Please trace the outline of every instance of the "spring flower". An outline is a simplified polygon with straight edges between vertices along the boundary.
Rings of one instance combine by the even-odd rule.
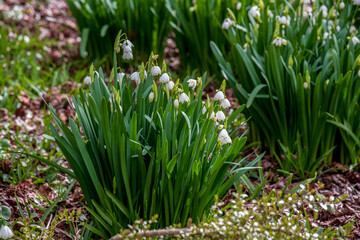
[[[326,39],[328,38],[329,34],[328,32],[325,32],[323,38]]]
[[[242,5],[242,3],[241,2],[237,2],[236,6],[236,10],[240,10]]]
[[[304,0],[304,2],[302,3],[306,4],[310,4],[312,2],[309,0]]]
[[[169,81],[166,85],[166,87],[168,90],[172,90],[174,86],[175,85],[173,81]]]
[[[222,28],[226,30],[230,28],[229,27],[233,25],[233,21],[229,18],[227,18],[223,21],[222,26]]]
[[[354,3],[352,4],[356,5],[360,5],[360,0],[354,0]]]
[[[124,52],[122,57],[123,59],[128,60],[133,59],[133,55],[132,52]]]
[[[276,46],[281,47],[279,46],[285,45],[283,46],[287,45],[287,41],[285,39],[278,37],[276,37],[273,41],[272,43]]]
[[[149,102],[151,103],[153,101],[154,97],[154,92],[151,92],[149,95]]]
[[[288,25],[286,26],[290,25],[290,20],[291,20],[290,16],[280,16],[282,17],[278,16],[275,18],[281,23],[279,24]]]
[[[216,114],[216,119],[219,121],[224,121],[226,117],[225,116],[225,115],[222,111],[218,111]]]
[[[355,35],[354,37],[352,37],[351,41],[352,41],[354,45],[358,44],[360,41]]]
[[[89,76],[85,77],[84,82],[86,84],[90,84],[91,82],[91,78],[92,77]]]
[[[189,102],[190,100],[188,96],[184,93],[181,93],[179,97],[179,101],[180,103],[185,102]]]
[[[324,18],[326,18],[328,14],[328,10],[326,6],[324,5],[322,5],[319,10],[321,12],[322,12],[323,19]]]
[[[233,142],[232,141],[226,130],[227,129],[223,129],[223,131],[222,129],[219,135],[218,140],[221,144],[222,145],[229,143]]]
[[[124,53],[131,53],[132,51],[132,50],[130,46],[125,46],[123,49]]]
[[[224,125],[218,125],[218,129],[221,130],[224,128]]]
[[[187,82],[189,83],[189,87],[190,87],[194,90],[196,88],[197,82],[195,79],[189,79]]]
[[[159,79],[161,83],[166,83],[170,81],[170,77],[167,73],[163,73],[160,78],[161,79]]]
[[[179,106],[179,101],[180,100],[176,99],[174,101],[174,105],[177,109]]]
[[[153,76],[156,76],[161,74],[161,70],[159,66],[153,66],[150,71]]]
[[[210,116],[210,119],[214,120],[216,123],[217,120],[216,115],[213,111]]]
[[[118,74],[118,80],[120,83],[121,85],[122,83],[122,81],[125,75],[125,73],[121,72],[119,73]]]
[[[220,100],[218,101],[220,101],[224,99],[225,97],[224,98],[224,93],[221,91],[219,91],[215,94],[214,99],[216,101]]]
[[[140,82],[140,73],[139,72],[135,72],[131,74],[130,79],[135,81],[138,86]]]
[[[305,81],[303,85],[305,90],[306,89],[308,88],[308,83],[306,82]]]
[[[7,226],[6,225],[2,225],[0,229],[0,239],[8,239],[13,237],[13,233],[11,229]]]
[[[127,40],[126,39],[123,43],[122,47],[124,50],[127,46],[131,48],[134,47],[134,46],[131,41]]]
[[[340,9],[344,9],[345,7],[345,3],[344,2],[340,2],[339,7]]]
[[[224,109],[226,109],[230,107],[230,101],[228,99],[224,99],[220,101],[220,107]]]
[[[254,19],[256,16],[260,17],[260,13],[259,8],[258,6],[252,6],[249,11],[249,13]]]
[[[341,29],[340,26],[336,26],[336,30],[338,33]]]
[[[358,76],[360,77],[360,69],[358,72]]]
[[[357,30],[356,27],[352,25],[349,30],[350,34],[351,33],[355,32],[356,34]]]
[[[202,114],[206,114],[205,113],[207,110],[205,106],[203,106],[202,110]],[[359,72],[360,72],[360,71],[359,70]]]
[[[268,17],[272,19],[274,15],[273,14],[271,10],[269,9],[267,12]]]

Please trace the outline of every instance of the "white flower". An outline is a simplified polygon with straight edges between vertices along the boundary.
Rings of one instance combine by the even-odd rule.
[[[166,87],[168,90],[172,90],[172,89],[174,86],[175,85],[173,81],[169,81],[166,85]]]
[[[276,46],[281,46],[282,44],[281,38],[280,37],[276,37],[273,41],[272,43]]]
[[[123,49],[124,53],[131,53],[132,51],[132,50],[130,46],[125,46]]]
[[[195,10],[195,6],[192,6],[189,8],[190,12],[194,12]]]
[[[224,99],[220,101],[220,107],[224,109],[225,109],[229,108],[231,104],[230,103],[228,99]]]
[[[249,14],[253,17],[255,18],[256,16],[260,17],[260,13],[259,8],[258,6],[252,6],[249,11]]]
[[[160,75],[161,74],[161,70],[159,66],[153,66],[150,71],[153,76]]]
[[[356,27],[352,25],[349,30],[350,34],[351,33],[355,32],[356,34],[357,30]]]
[[[84,82],[86,84],[90,84],[91,82],[91,78],[92,77],[89,76],[85,77]]]
[[[233,25],[233,21],[229,18],[227,18],[223,21],[222,26],[222,28],[226,30],[230,28],[229,27]]]
[[[120,83],[121,85],[122,83],[122,81],[125,75],[125,73],[121,72],[119,73],[118,74],[118,80]]]
[[[167,73],[163,73],[160,78],[161,79],[159,79],[161,83],[166,83],[170,81],[170,78],[168,74]]]
[[[219,135],[218,140],[222,145],[224,144],[231,143],[232,141],[226,130],[227,129],[223,129],[223,131],[222,129]]]
[[[216,123],[217,120],[216,115],[213,111],[210,116],[210,119],[214,120]]]
[[[205,113],[207,110],[205,106],[203,106],[202,110],[202,114],[206,114]],[[360,72],[360,71],[359,70],[359,72]]]
[[[276,19],[279,20],[280,24],[287,25],[287,26],[290,25],[290,20],[291,20],[290,16],[286,16],[288,17],[284,16],[280,17],[281,16],[277,16]]]
[[[236,10],[240,10],[242,5],[242,3],[241,2],[237,2],[236,6]]]
[[[360,5],[360,0],[354,0],[354,3],[352,4],[356,5]]]
[[[339,9],[344,9],[345,7],[345,3],[344,2],[340,2],[339,7],[341,8]]]
[[[154,92],[151,92],[149,95],[149,102],[151,103],[153,101],[154,97]]]
[[[24,38],[23,38],[25,43],[29,43],[30,42],[30,38],[29,37],[25,35]]]
[[[216,119],[219,121],[224,121],[226,117],[225,115],[222,111],[218,111],[216,114]]]
[[[123,111],[122,108],[121,104],[120,106],[119,104],[119,108],[121,112]]]
[[[303,85],[305,90],[306,89],[308,88],[308,83],[306,82],[305,81]]]
[[[215,94],[214,99],[216,101],[220,100],[218,101],[220,101],[224,99],[225,97],[224,98],[224,93],[221,91],[219,91]]]
[[[2,225],[0,229],[0,239],[8,239],[13,237],[13,233],[11,229],[7,226],[6,225]]]
[[[340,26],[336,26],[336,30],[338,33],[341,29]]]
[[[189,86],[190,87],[194,90],[196,88],[197,82],[195,79],[190,79],[186,82],[188,82]]]
[[[322,12],[323,19],[324,18],[326,18],[328,14],[328,10],[326,6],[324,5],[322,5],[319,10],[321,12]]]
[[[124,52],[122,57],[123,59],[128,60],[133,59],[133,55],[132,52]]]
[[[177,109],[179,106],[179,101],[180,100],[176,99],[174,101],[174,105]]]
[[[358,76],[360,77],[360,69],[358,72]]]
[[[304,0],[304,4],[310,4],[312,2],[309,0]]]
[[[135,81],[138,86],[140,82],[140,73],[139,72],[135,72],[131,74],[130,79]]]
[[[221,130],[224,128],[224,125],[218,125],[218,129]]]
[[[123,49],[128,46],[129,47],[131,48],[135,46],[130,42],[132,41],[127,40],[126,39],[123,43],[122,47]]]
[[[325,32],[323,38],[326,39],[328,38],[329,34],[328,32]]]
[[[352,37],[351,41],[352,41],[354,45],[358,44],[360,41],[355,35],[354,37]]]
[[[188,96],[184,93],[181,93],[179,97],[179,101],[180,103],[185,102],[189,102],[190,100]]]
[[[268,17],[272,19],[273,18],[273,14],[271,10],[269,9],[267,12]]]

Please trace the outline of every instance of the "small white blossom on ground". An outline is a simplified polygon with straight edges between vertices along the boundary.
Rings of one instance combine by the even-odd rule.
[[[13,237],[13,233],[11,229],[9,229],[11,228],[5,225],[2,225],[0,229],[0,239],[8,239]]]
[[[135,81],[137,85],[140,83],[140,73],[139,72],[135,72],[131,74],[130,79]]]
[[[226,109],[230,107],[230,105],[231,105],[229,100],[227,99],[223,99],[222,101],[221,99],[220,106],[221,108]]]

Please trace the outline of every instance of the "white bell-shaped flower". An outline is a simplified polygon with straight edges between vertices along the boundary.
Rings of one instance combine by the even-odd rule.
[[[140,82],[140,73],[139,72],[135,72],[133,73],[132,73],[130,77],[131,79],[131,80],[135,81],[138,86]]]
[[[224,99],[220,101],[220,107],[224,109],[226,109],[230,107],[231,105],[229,100],[228,99]]]
[[[153,76],[156,76],[161,74],[161,68],[158,66],[153,66],[150,71]]]
[[[194,90],[196,88],[197,82],[195,79],[190,79],[186,82],[188,82],[189,86],[190,87]]]
[[[276,46],[279,46],[277,47],[282,46],[282,38],[278,37],[276,37],[273,41],[272,43]]]
[[[225,97],[223,92],[221,91],[219,91],[215,94],[214,99],[216,101],[220,100],[218,101],[220,101],[224,99]]]
[[[170,81],[170,77],[167,73],[163,73],[160,78],[161,79],[159,79],[161,83],[166,83]]]
[[[353,36],[351,40],[355,46],[357,44],[360,42],[359,37],[358,39],[355,35],[354,38]]]
[[[125,46],[123,49],[124,53],[131,53],[132,51],[132,50],[130,46]]]
[[[0,229],[0,239],[8,239],[13,237],[14,235],[11,229],[9,229],[11,228],[3,224]]]
[[[216,123],[217,120],[216,115],[213,111],[210,116],[210,119],[214,120]]]
[[[84,80],[85,85],[86,84],[90,84],[91,82],[91,77],[90,76],[86,76]]]
[[[340,9],[344,9],[345,7],[345,3],[344,2],[340,2],[339,7]]]
[[[241,8],[242,4],[241,2],[237,2],[236,6],[236,10],[238,10],[238,12]]]
[[[216,117],[217,121],[225,121],[226,117],[224,113],[222,111],[218,111],[216,114]]]
[[[227,129],[222,129],[218,137],[218,141],[222,144],[221,145],[229,143],[232,143],[232,141],[226,130]]]
[[[202,110],[202,114],[205,114],[207,110],[205,106],[203,106]]]
[[[129,47],[131,48],[134,47],[134,46],[130,40],[125,40],[123,43],[122,47],[123,49],[128,46]]]
[[[177,109],[179,106],[179,101],[180,100],[176,99],[174,101],[174,105]]]
[[[149,102],[151,103],[153,101],[154,97],[154,92],[151,92],[149,95]]]
[[[229,18],[225,18],[225,19],[222,24],[222,28],[226,30],[230,28],[229,27],[233,25],[233,21]]]
[[[123,59],[128,60],[133,59],[133,55],[132,52],[124,52],[122,57]]]
[[[174,86],[175,85],[173,81],[169,81],[166,85],[166,87],[168,90],[172,90]]]
[[[179,101],[180,103],[185,102],[189,102],[190,100],[188,96],[184,93],[181,93],[179,97]]]
[[[352,4],[356,5],[360,5],[360,0],[354,0],[354,3]]]
[[[118,80],[120,83],[121,86],[123,79],[124,78],[126,74],[122,72],[118,73]]]
[[[259,8],[258,6],[252,6],[249,11],[249,14],[253,17],[255,18],[256,16],[260,17],[260,13]]]
[[[323,19],[324,18],[326,18],[328,14],[328,8],[324,5],[322,5],[319,10],[321,12],[322,12]]]

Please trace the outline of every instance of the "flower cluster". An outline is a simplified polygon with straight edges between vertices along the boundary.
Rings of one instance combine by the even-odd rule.
[[[135,46],[131,43],[132,42],[128,40],[124,40],[124,41],[121,47],[122,47],[123,51],[123,59],[128,60],[133,59],[132,48]]]

